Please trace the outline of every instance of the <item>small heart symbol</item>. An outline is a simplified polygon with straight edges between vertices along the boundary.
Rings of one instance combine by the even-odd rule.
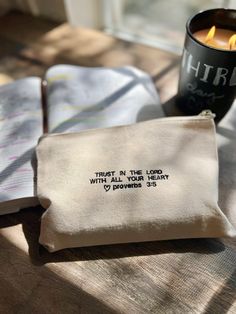
[[[110,190],[111,186],[112,185],[104,185],[104,188],[106,192]]]

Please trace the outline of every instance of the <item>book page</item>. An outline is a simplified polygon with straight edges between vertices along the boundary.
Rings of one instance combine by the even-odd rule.
[[[42,120],[40,78],[25,78],[0,87],[0,202],[10,201],[16,199],[32,197],[35,195],[34,190],[34,172],[31,163],[31,159],[39,138],[42,134]]]
[[[154,85],[149,75],[133,67],[109,68],[93,68],[65,65],[58,65],[50,68],[46,74],[46,79],[48,83],[46,99],[47,99],[48,121],[48,130],[53,133],[62,132],[71,132],[94,128],[108,127],[118,125],[123,125],[156,118],[164,116],[160,105],[160,101]]]

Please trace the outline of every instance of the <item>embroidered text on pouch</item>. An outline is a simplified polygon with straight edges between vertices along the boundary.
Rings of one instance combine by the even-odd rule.
[[[94,172],[94,177],[89,179],[90,184],[96,185],[99,184],[103,184],[104,192],[119,190],[134,189],[141,188],[145,186],[148,188],[157,187],[157,181],[169,180],[169,174],[165,174],[162,169],[157,169],[143,170],[139,169],[135,170],[134,168],[130,170],[108,171],[102,171]]]

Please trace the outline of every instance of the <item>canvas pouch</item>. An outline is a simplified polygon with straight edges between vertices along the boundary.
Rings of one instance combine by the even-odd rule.
[[[132,242],[188,238],[235,236],[235,230],[226,216],[218,206],[218,160],[215,135],[215,124],[210,114],[191,117],[177,117],[156,119],[131,125],[86,131],[68,134],[52,134],[43,136],[40,140],[37,149],[38,169],[37,190],[40,203],[46,210],[41,219],[41,228],[39,242],[52,252],[65,248]]]

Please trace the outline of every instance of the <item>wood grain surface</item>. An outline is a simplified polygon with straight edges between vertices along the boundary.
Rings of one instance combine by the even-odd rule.
[[[50,254],[38,244],[40,220],[43,210],[39,207],[0,217],[0,313],[51,313],[55,314],[64,313],[129,313],[211,313],[215,314],[236,313],[236,246],[234,240],[202,239],[154,242],[72,249]],[[156,49],[115,39],[102,33],[91,30],[74,28],[65,23],[60,25],[44,20],[13,12],[0,19],[0,84],[28,76],[43,76],[47,68],[53,64],[64,63],[92,66],[108,66],[135,65],[151,74],[159,92],[166,112],[175,110],[173,101],[177,86],[179,57]]]

